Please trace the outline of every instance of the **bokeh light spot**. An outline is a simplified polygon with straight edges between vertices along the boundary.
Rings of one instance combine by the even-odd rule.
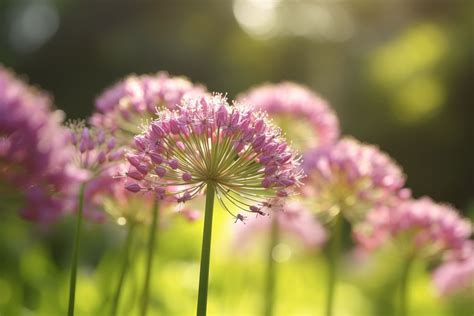
[[[47,1],[39,1],[31,1],[25,5],[24,3],[19,1],[19,4],[11,9],[9,13],[9,18],[10,22],[9,29],[9,40],[12,48],[21,53],[28,53],[37,49],[55,34],[59,26],[59,15],[57,9]]]
[[[424,76],[411,80],[408,84],[403,86],[397,93],[394,111],[397,118],[404,122],[415,122],[425,118],[428,115],[433,115],[442,105],[445,99],[445,91],[439,80],[431,76]]]
[[[272,253],[272,257],[275,261],[280,262],[285,262],[289,260],[291,258],[292,252],[289,246],[283,243],[280,243],[273,248]]]

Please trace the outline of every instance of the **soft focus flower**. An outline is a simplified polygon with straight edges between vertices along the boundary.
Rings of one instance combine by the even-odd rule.
[[[409,191],[403,188],[405,181],[405,177],[400,168],[388,155],[382,152],[375,146],[363,144],[352,138],[343,138],[333,146],[315,149],[304,154],[304,168],[307,175],[306,184],[302,189],[305,199],[311,200],[313,209],[328,220],[341,213],[350,220],[361,220],[370,209],[376,205],[389,203],[395,196],[406,198],[410,195]]]
[[[118,144],[114,136],[105,132],[101,129],[97,128],[88,128],[82,122],[70,125],[69,135],[69,139],[75,150],[73,162],[77,167],[89,173],[89,177],[93,177],[105,169],[118,162],[124,158],[124,148]]]
[[[255,240],[255,235],[259,233],[269,233],[272,225],[272,220],[276,220],[278,228],[283,234],[295,239],[308,249],[312,249],[319,248],[326,240],[326,232],[322,225],[318,222],[313,213],[308,210],[300,203],[296,201],[290,201],[285,205],[281,211],[275,212],[271,216],[257,216],[254,218],[249,218],[245,223],[238,226],[235,233],[236,246],[241,247],[250,244]],[[271,219],[274,215],[275,219]]]
[[[416,200],[400,201],[392,206],[383,206],[376,208],[367,215],[367,219],[355,230],[355,235],[360,244],[369,249],[377,248],[390,241],[399,242],[407,252],[418,256],[425,257],[439,256],[457,258],[462,255],[466,241],[472,233],[472,225],[469,220],[463,219],[455,209],[447,205],[437,204],[427,197]]]
[[[75,150],[72,161],[77,168],[81,171],[81,179],[76,184],[75,189],[70,191],[70,197],[73,202],[73,208],[76,208],[78,200],[77,196],[80,192],[79,187],[84,184],[84,216],[101,221],[105,219],[105,215],[103,211],[103,203],[105,198],[109,196],[115,195],[117,190],[123,190],[121,183],[121,176],[119,167],[124,157],[124,148],[118,145],[115,138],[99,129],[86,127],[83,123],[80,122],[75,124],[71,124],[69,131],[69,141]]]
[[[275,121],[278,126],[282,128],[297,149],[301,150],[305,150],[316,147],[329,145],[335,142],[339,136],[339,123],[336,115],[327,102],[307,88],[292,82],[284,82],[277,84],[267,84],[254,88],[239,96],[239,99],[267,112]]]
[[[127,173],[130,180],[126,188],[132,192],[147,191],[154,191],[160,199],[171,195],[177,203],[183,203],[193,198],[204,190],[209,183],[215,187],[217,198],[223,207],[237,219],[243,220],[245,216],[231,212],[233,207],[246,212],[262,213],[274,207],[273,198],[287,196],[295,185],[299,185],[303,174],[299,164],[299,158],[282,137],[280,130],[270,123],[263,112],[254,111],[239,103],[230,106],[225,99],[219,96],[187,99],[180,105],[179,110],[164,109],[158,113],[158,119],[150,123],[145,132],[135,138],[136,151],[126,156],[131,166]]]
[[[466,291],[470,291],[470,293],[474,293],[474,243],[472,242],[467,243],[470,250],[470,255],[463,259],[459,260],[450,260],[440,266],[434,271],[432,276],[433,282],[439,294],[445,296],[454,294]]]
[[[162,107],[166,107],[174,110],[178,104],[180,104],[183,98],[195,96],[203,94],[206,90],[203,86],[195,85],[183,77],[171,77],[166,73],[162,72],[154,75],[131,75],[109,88],[98,97],[96,101],[96,111],[91,118],[91,124],[116,133],[120,140],[122,135],[125,134],[126,140],[141,132],[140,126],[148,122],[148,120],[155,118],[156,109]]]
[[[124,175],[127,168],[126,163],[120,163],[108,168],[89,184],[87,185],[85,210],[89,210],[89,214],[94,214],[102,216],[109,215],[118,225],[124,225],[130,222],[141,224],[150,224],[152,219],[151,216],[153,201],[156,197],[152,192],[146,192],[141,195],[136,195],[125,188],[127,179]],[[198,219],[201,214],[194,209],[187,207],[186,208],[178,207],[173,203],[169,203],[169,201],[162,201],[159,212],[166,216],[160,216],[162,222],[179,215],[188,221],[192,222]]]
[[[50,98],[42,92],[26,85],[11,73],[0,66],[0,194],[2,202],[2,208],[6,206],[4,202],[9,200],[18,207],[22,208],[21,214],[27,219],[41,221],[50,221],[65,211],[65,201],[61,197],[61,193],[75,180],[75,174],[69,163],[73,153],[72,148],[67,145],[68,141],[66,129],[61,126],[63,116],[60,111],[53,111]]]

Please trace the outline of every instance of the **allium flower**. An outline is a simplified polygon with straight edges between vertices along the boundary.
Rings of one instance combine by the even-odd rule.
[[[180,104],[183,98],[200,95],[205,93],[205,87],[194,85],[189,81],[182,77],[171,77],[165,73],[159,73],[154,75],[142,75],[140,76],[132,75],[117,83],[102,94],[96,99],[96,108],[97,112],[92,116],[91,121],[92,125],[100,127],[110,131],[120,131],[117,136],[119,137],[124,133],[129,136],[141,133],[140,126],[148,120],[155,118],[156,110],[157,107],[166,107],[174,110],[178,104]]]
[[[237,246],[241,247],[250,243],[255,240],[255,235],[259,233],[268,233],[271,228],[272,220],[276,220],[278,228],[283,234],[296,239],[304,246],[309,249],[319,248],[326,240],[326,233],[324,228],[316,219],[313,214],[300,203],[296,201],[291,201],[284,206],[283,210],[273,213],[274,219],[269,216],[257,216],[254,218],[250,218],[244,223],[237,227],[235,238]]]
[[[117,145],[116,139],[112,135],[106,134],[103,130],[99,129],[85,127],[83,123],[79,123],[75,124],[72,124],[70,128],[69,139],[71,143],[76,149],[73,161],[77,167],[89,172],[89,177],[93,177],[105,169],[122,159],[124,155],[124,150],[121,146]]]
[[[28,219],[42,221],[50,221],[65,211],[64,201],[61,197],[61,192],[67,188],[75,178],[74,172],[68,163],[72,156],[72,149],[67,144],[67,132],[61,125],[63,118],[62,112],[53,111],[50,99],[42,92],[26,85],[7,70],[0,66],[0,196],[2,201],[14,199],[13,203],[22,208],[21,214]]]
[[[278,129],[269,122],[263,112],[253,111],[244,105],[237,103],[232,106],[221,96],[187,99],[176,111],[165,109],[158,113],[158,119],[152,122],[144,133],[135,137],[136,152],[129,154],[127,158],[131,166],[127,174],[131,181],[126,188],[132,192],[153,191],[161,198],[172,195],[177,202],[184,203],[201,193],[209,183],[215,188],[217,199],[226,210],[239,220],[244,220],[244,215],[233,213],[232,208],[253,213],[263,213],[273,207],[272,198],[288,196],[294,186],[299,185],[303,174],[299,166],[299,158],[294,151],[289,148]]]
[[[81,171],[81,181],[76,182],[76,188],[71,194],[75,202],[73,207],[76,208],[78,200],[76,196],[80,191],[79,187],[84,184],[84,207],[83,211],[85,216],[91,218],[103,221],[106,215],[103,212],[103,198],[114,195],[116,191],[122,189],[119,166],[124,156],[124,149],[117,145],[115,138],[111,135],[105,133],[101,130],[91,129],[87,127],[81,122],[71,124],[69,131],[69,140],[75,150],[72,161],[77,168]]]
[[[307,175],[306,184],[302,189],[304,194],[307,198],[316,197],[312,200],[314,209],[330,219],[341,212],[350,220],[360,220],[364,218],[367,211],[375,205],[386,204],[395,196],[406,198],[410,195],[409,191],[403,188],[405,181],[405,177],[398,165],[387,155],[374,146],[363,144],[354,139],[344,138],[333,146],[313,150],[304,155],[304,162],[303,166]]]
[[[327,102],[307,88],[292,82],[285,82],[277,84],[267,84],[254,88],[239,96],[239,99],[268,112],[275,121],[278,126],[282,128],[298,149],[303,150],[316,147],[329,145],[335,142],[339,136],[339,123],[336,115]]]
[[[125,188],[126,184],[127,178],[122,176],[126,173],[127,168],[126,163],[121,162],[106,169],[97,177],[88,183],[85,193],[86,198],[85,211],[94,214],[104,216],[104,212],[120,225],[124,225],[130,222],[141,224],[151,224],[151,212],[153,201],[155,197],[152,191],[142,195],[134,194]],[[160,214],[166,213],[166,217],[160,216],[165,222],[173,217],[180,216],[191,222],[199,218],[200,213],[193,209],[188,207],[184,208],[180,207],[176,207],[175,203],[166,203],[170,201],[164,201],[160,207]]]
[[[439,294],[445,296],[453,295],[465,291],[470,291],[470,293],[474,293],[474,245],[471,241],[467,246],[471,249],[469,256],[461,260],[450,260],[438,267],[434,272],[432,276],[433,282]]]
[[[373,249],[379,247],[389,241],[400,242],[409,252],[423,257],[442,256],[459,257],[467,240],[472,233],[472,225],[469,220],[463,219],[455,209],[447,205],[437,204],[427,197],[416,200],[401,201],[392,207],[384,206],[376,208],[368,214],[366,221],[359,226],[355,232],[356,239],[366,248]]]

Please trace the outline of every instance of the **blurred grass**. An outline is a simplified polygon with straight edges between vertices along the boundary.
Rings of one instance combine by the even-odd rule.
[[[69,252],[59,252],[54,240],[57,233],[65,237],[61,242],[69,248],[72,243],[73,218],[44,229],[39,229],[13,216],[2,217],[0,224],[0,251],[2,255],[0,266],[0,315],[62,315],[66,311],[69,270]],[[260,315],[263,308],[263,288],[266,238],[257,233],[249,246],[236,248],[233,231],[236,225],[226,212],[217,207],[213,237],[208,315]],[[190,223],[179,217],[175,217],[174,221],[168,224],[159,237],[151,289],[150,315],[194,315],[197,295],[202,220]],[[355,252],[347,251],[343,259],[340,281],[337,285],[336,312],[337,316],[382,315],[395,315],[397,270],[400,262],[396,252],[382,253],[372,258],[358,257]],[[111,298],[118,278],[120,258],[125,229],[110,222],[105,224],[87,223],[84,232],[78,283],[76,315],[107,315],[110,311]],[[275,306],[277,315],[322,315],[325,290],[326,265],[323,253],[303,250],[290,240],[282,240],[292,253],[287,260],[277,264],[278,274]],[[429,316],[471,316],[474,309],[467,301],[450,302],[436,297],[425,268],[420,262],[415,268],[410,289],[412,315]],[[146,236],[142,230],[132,252],[132,269],[127,276],[120,307],[120,315],[138,315],[138,305],[144,272],[144,242]]]

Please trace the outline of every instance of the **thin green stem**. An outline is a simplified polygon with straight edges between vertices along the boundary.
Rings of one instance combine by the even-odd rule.
[[[130,251],[133,239],[135,228],[135,223],[130,222],[128,226],[127,234],[123,252],[122,256],[122,265],[121,269],[118,283],[116,288],[112,305],[111,314],[112,316],[117,315],[117,311],[119,307],[120,296],[122,291],[123,284],[127,273],[130,262]]]
[[[400,299],[399,304],[400,304],[399,309],[399,315],[402,316],[406,316],[408,315],[409,303],[409,278],[413,260],[412,258],[408,258],[404,263],[402,267],[401,274],[399,293],[400,297],[398,298]]]
[[[158,228],[159,206],[159,201],[156,199],[153,204],[152,211],[152,222],[150,226],[147,253],[144,285],[142,299],[141,311],[141,315],[144,316],[147,314],[150,286],[150,280],[153,261],[154,254],[155,250],[156,236]]]
[[[269,243],[268,245],[267,264],[266,286],[265,291],[265,303],[264,316],[272,316],[274,313],[275,289],[276,287],[276,265],[275,261],[273,257],[273,251],[279,240],[279,230],[277,217],[274,215],[272,219]]]
[[[78,261],[80,244],[83,213],[84,199],[84,192],[86,184],[85,183],[81,185],[79,192],[78,201],[77,215],[75,237],[73,255],[70,277],[69,301],[68,308],[68,316],[74,316],[76,286],[77,274]]]
[[[327,290],[326,311],[325,316],[333,316],[333,309],[335,298],[335,289],[337,278],[338,263],[341,249],[342,241],[342,226],[343,222],[342,215],[339,213],[334,220],[335,221],[332,228],[328,262],[328,277]]]
[[[213,210],[214,202],[215,188],[213,183],[208,183],[207,186],[206,199],[204,224],[201,256],[200,271],[199,284],[197,308],[197,316],[205,316],[207,311],[208,282],[209,278],[210,255],[211,249],[212,226]]]

